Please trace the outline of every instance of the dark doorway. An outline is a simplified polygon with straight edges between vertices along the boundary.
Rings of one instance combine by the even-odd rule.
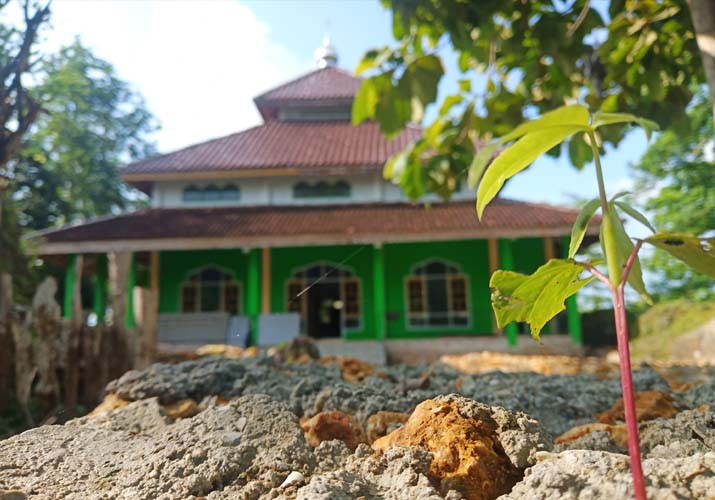
[[[308,316],[307,327],[309,336],[318,338],[335,337],[341,337],[341,319],[342,303],[340,297],[340,286],[338,282],[316,283],[307,293],[307,308]]]

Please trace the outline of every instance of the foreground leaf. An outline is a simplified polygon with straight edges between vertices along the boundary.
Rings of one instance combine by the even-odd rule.
[[[595,129],[607,125],[622,123],[636,123],[644,129],[648,140],[650,140],[651,134],[654,131],[660,130],[658,124],[650,120],[638,117],[634,115],[625,113],[617,113],[597,112],[593,114],[592,128]]]
[[[586,203],[579,214],[572,228],[570,244],[569,249],[568,258],[571,259],[575,256],[584,238],[590,222],[596,211],[600,205],[600,199],[596,198]]]
[[[533,275],[526,275],[510,271],[498,271],[493,274],[489,284],[492,288],[492,302],[498,325],[502,327],[514,321],[529,323],[532,336],[538,340],[539,335],[545,324],[565,309],[564,301],[594,278],[578,279],[584,268],[571,260],[553,259],[537,269]]]
[[[614,203],[609,203],[609,212],[603,216],[601,227],[600,238],[604,256],[608,270],[610,282],[615,286],[619,286],[627,262],[635,246],[625,230]],[[640,262],[638,257],[636,257],[628,276],[627,282],[642,298],[647,304],[653,304],[652,299],[648,293],[644,284]]]
[[[645,240],[655,246],[666,251],[676,258],[684,262],[697,271],[710,277],[715,278],[715,238],[699,238],[691,235],[675,233],[665,233],[661,232],[653,235]]]
[[[656,232],[655,228],[652,225],[644,215],[636,209],[630,205],[624,202],[617,201],[615,204],[631,217],[639,222],[644,225],[654,233]]]
[[[552,111],[545,113],[537,119],[526,122],[518,126],[509,133],[501,137],[497,141],[500,145],[519,138],[529,133],[543,130],[550,127],[571,125],[580,127],[583,130],[587,130],[589,126],[589,112],[587,108],[581,105],[571,105],[560,107]]]
[[[487,169],[479,185],[477,196],[477,212],[480,220],[485,208],[498,193],[507,180],[523,170],[544,153],[562,142],[566,138],[582,129],[581,125],[561,125],[543,129],[526,134],[515,143],[503,151],[492,163]]]

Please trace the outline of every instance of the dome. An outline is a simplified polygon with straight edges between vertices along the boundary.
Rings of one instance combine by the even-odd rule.
[[[333,67],[337,65],[338,57],[336,50],[331,44],[329,36],[326,34],[323,39],[322,46],[316,49],[314,53],[314,57],[317,62],[319,68]]]

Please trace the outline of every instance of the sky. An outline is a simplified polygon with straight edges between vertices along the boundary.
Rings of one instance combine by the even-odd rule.
[[[158,118],[162,127],[155,137],[160,151],[167,152],[208,139],[232,133],[261,123],[251,98],[316,67],[312,56],[327,30],[339,55],[339,66],[351,71],[368,48],[392,44],[390,13],[382,8],[379,0],[100,0],[54,0],[52,8],[52,27],[43,33],[42,50],[53,51],[78,37],[100,57],[113,64],[121,78],[129,82],[144,96],[148,109]],[[591,199],[596,193],[595,174],[591,165],[578,173],[565,159],[555,160],[544,158],[508,183],[503,196],[525,200],[563,204],[571,202],[573,196]],[[627,166],[639,158],[647,146],[642,131],[632,132],[618,149],[607,154],[603,161],[607,191],[614,193],[629,187],[631,182]],[[458,76],[449,65],[441,93],[454,86]]]

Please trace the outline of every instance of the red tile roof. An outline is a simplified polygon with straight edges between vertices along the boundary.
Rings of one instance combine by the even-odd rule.
[[[224,137],[188,147],[175,152],[146,159],[129,165],[121,169],[122,175],[197,172],[211,172],[238,169],[299,168],[307,173],[329,173],[329,167],[353,167],[349,172],[358,172],[362,169],[379,170],[390,156],[421,136],[421,128],[409,127],[392,140],[385,139],[376,124],[368,122],[355,126],[346,121],[304,122],[290,122],[272,121],[263,125]]]
[[[567,235],[579,211],[536,204],[497,199],[486,209],[484,220],[477,220],[473,201],[437,203],[428,208],[405,203],[383,204],[352,204],[323,206],[289,206],[147,209],[128,214],[104,218],[83,224],[44,232],[45,253],[67,253],[62,244],[71,243],[106,242],[103,248],[88,248],[84,251],[104,251],[116,249],[116,242],[134,242],[131,249],[138,250],[154,248],[199,248],[202,240],[212,240],[205,245],[209,247],[222,240],[234,247],[257,245],[285,246],[327,243],[343,243],[367,241],[426,241],[434,239],[465,239],[510,236]],[[196,241],[196,246],[186,241]]]
[[[335,67],[329,67],[313,71],[257,96],[254,100],[259,106],[263,103],[294,101],[317,101],[352,100],[360,86],[361,79],[346,71]]]

